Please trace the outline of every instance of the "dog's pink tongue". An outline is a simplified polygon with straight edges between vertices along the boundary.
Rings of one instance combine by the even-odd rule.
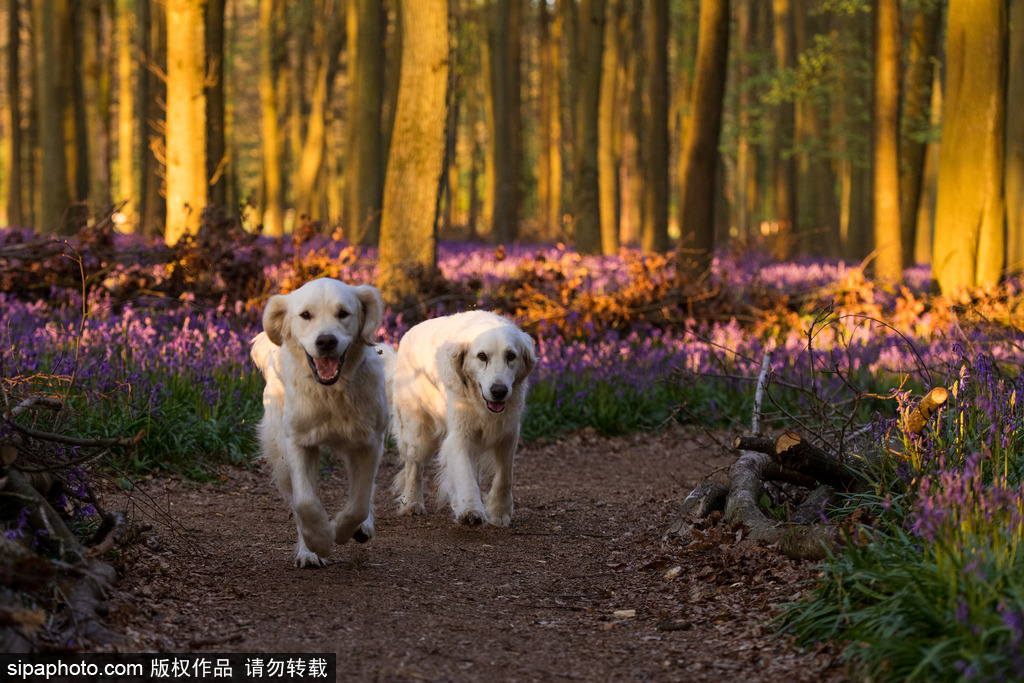
[[[487,401],[487,404],[490,410],[494,412],[502,412],[505,407],[505,403],[501,402]]]
[[[314,359],[314,363],[318,374],[321,379],[328,380],[332,379],[338,374],[340,367],[340,360],[336,357],[326,357]]]

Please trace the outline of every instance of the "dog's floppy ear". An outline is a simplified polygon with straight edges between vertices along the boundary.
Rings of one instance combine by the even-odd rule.
[[[366,345],[374,345],[377,332],[382,322],[384,306],[380,292],[376,287],[369,285],[360,285],[355,287],[357,296],[360,301],[360,338]]]
[[[438,368],[443,382],[449,389],[456,388],[460,383],[468,388],[468,381],[465,370],[465,362],[469,347],[465,344],[453,342],[447,342],[441,346],[437,353]]]
[[[536,364],[536,358],[534,341],[527,333],[519,331],[520,341],[519,355],[522,361],[522,365],[517,373],[516,380],[517,383],[521,382],[529,376]]]
[[[263,318],[263,328],[271,342],[279,346],[283,344],[285,336],[287,332],[285,322],[287,315],[287,295],[275,295],[269,299],[264,311]]]

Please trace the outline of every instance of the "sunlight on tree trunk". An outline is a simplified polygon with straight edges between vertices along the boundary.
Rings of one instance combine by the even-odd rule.
[[[540,3],[541,83],[541,117],[540,168],[538,172],[538,192],[540,231],[543,240],[557,240],[561,220],[562,157],[561,153],[562,135],[562,90],[561,65],[562,18],[556,3]]]
[[[620,157],[617,149],[621,93],[617,82],[621,58],[618,37],[618,19],[622,9],[619,0],[608,0],[606,15],[599,106],[599,133],[598,164],[602,254],[609,255],[617,253],[619,244],[620,206],[619,165]]]
[[[645,251],[664,252],[669,248],[668,230],[669,178],[668,89],[667,61],[669,12],[667,0],[650,0],[646,13],[646,52],[648,75],[647,94],[649,101],[649,118],[646,125],[644,163],[644,200],[642,246]]]
[[[939,168],[939,182],[934,240],[933,277],[942,292],[951,293],[958,289],[997,284],[1003,269],[1005,252],[1003,183],[1007,17],[1004,0],[951,0],[948,13],[946,87]]]
[[[137,219],[138,201],[135,195],[135,185],[134,162],[137,142],[135,134],[135,104],[132,73],[133,69],[133,42],[132,0],[118,0],[116,25],[118,46],[118,117],[118,202],[124,202],[122,210],[124,221],[121,228],[134,231]],[[141,73],[137,77],[142,80],[145,76]]]
[[[1024,271],[1024,127],[1020,119],[1020,113],[1024,108],[1024,0],[1010,0],[1009,11],[1009,67],[1006,112],[1015,111],[1016,115],[1006,115],[1006,126],[1005,191],[1007,218],[1007,263],[1009,271],[1018,273]]]
[[[394,125],[385,183],[381,229],[378,285],[388,301],[397,302],[415,294],[416,270],[431,272],[436,268],[436,219],[445,145],[449,61],[448,0],[401,0],[402,26],[402,59]]]
[[[171,246],[187,234],[194,234],[198,231],[202,212],[207,204],[206,149],[206,104],[204,91],[205,63],[205,31],[202,0],[168,0],[167,5],[167,143],[167,217],[164,240]]]
[[[266,235],[279,237],[284,235],[284,191],[281,165],[283,149],[276,84],[277,67],[281,48],[276,24],[278,17],[278,0],[260,0],[259,30],[260,44],[259,88],[261,105],[261,138],[263,185],[263,231]]]
[[[6,194],[7,224],[14,226],[24,226],[27,219],[23,210],[22,179],[24,175],[20,107],[19,98],[12,95],[20,92],[19,57],[19,35],[20,23],[18,15],[19,0],[7,0],[7,70],[6,79],[7,91],[11,94],[6,110],[7,118],[2,122],[9,132],[5,148],[6,154],[3,164],[7,179]]]
[[[791,256],[795,243],[794,231],[796,207],[796,168],[795,159],[790,149],[794,142],[795,130],[794,105],[790,100],[777,105],[773,158],[774,171],[774,192],[778,230],[773,251],[777,259],[784,260]],[[776,64],[779,70],[792,67],[795,58],[793,46],[793,12],[791,0],[773,0],[774,40],[776,55]]]
[[[715,220],[715,171],[719,156],[718,152],[728,61],[729,23],[729,0],[703,0],[700,9],[698,53],[693,98],[694,107],[691,127],[682,157],[680,215],[682,235],[677,253],[677,275],[680,279],[701,277],[710,269],[714,250]]]
[[[899,57],[900,21],[898,0],[873,0],[872,11],[874,22],[874,79],[872,117],[873,210],[872,219],[876,249],[874,272],[876,279],[892,283],[901,282],[903,262],[900,224],[899,171]]]

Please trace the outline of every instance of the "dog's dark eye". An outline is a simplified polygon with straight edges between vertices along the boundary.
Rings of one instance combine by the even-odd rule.
[[[343,309],[339,309],[338,313],[337,314],[337,318],[342,320],[348,317],[350,314],[347,310]]]
[[[311,320],[313,316],[312,315],[309,311],[302,311],[298,316],[304,320]]]
[[[506,361],[509,363],[513,362],[516,358],[516,354],[512,351],[508,351],[506,355]]]
[[[477,358],[481,361],[486,363],[488,361],[488,357],[486,353],[482,352],[481,352],[477,354]]]

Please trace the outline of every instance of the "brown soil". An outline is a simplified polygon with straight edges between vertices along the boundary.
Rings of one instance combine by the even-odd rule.
[[[427,517],[397,517],[388,484],[397,470],[395,452],[388,451],[377,482],[377,537],[368,544],[337,547],[326,569],[292,569],[295,528],[283,503],[263,472],[224,471],[218,483],[196,486],[158,477],[145,481],[132,515],[152,520],[154,530],[124,554],[124,578],[111,602],[111,618],[129,638],[119,649],[219,653],[335,652],[339,679],[367,681],[412,679],[433,681],[670,680],[820,681],[841,679],[843,674],[826,652],[802,652],[776,636],[770,621],[780,603],[797,599],[815,570],[742,538],[742,530],[716,525],[685,540],[668,533],[680,501],[705,476],[724,482],[732,455],[711,441],[679,428],[660,433],[605,440],[585,431],[556,442],[525,444],[516,457],[515,520],[511,529],[457,526],[448,510],[430,509]],[[339,475],[322,479],[321,491],[329,511],[338,509],[346,488]]]

